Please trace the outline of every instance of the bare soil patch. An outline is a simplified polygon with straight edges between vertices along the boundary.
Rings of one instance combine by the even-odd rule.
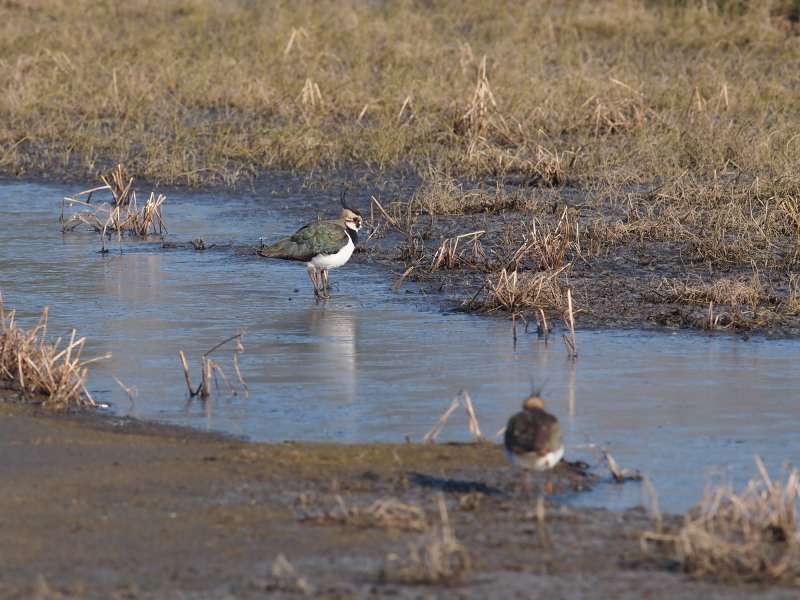
[[[272,598],[309,596],[330,598],[417,597],[529,597],[533,594],[561,597],[791,598],[797,591],[778,587],[771,590],[696,581],[674,569],[677,563],[657,546],[644,554],[639,536],[654,524],[643,508],[620,513],[598,510],[575,510],[559,503],[557,495],[541,505],[521,491],[519,474],[511,471],[497,445],[403,445],[253,444],[187,430],[127,420],[80,416],[43,417],[20,405],[0,404],[0,442],[3,448],[0,495],[0,596],[7,598]],[[554,471],[556,493],[614,484],[583,475],[563,464]],[[436,547],[451,559],[452,576],[435,579],[414,576],[413,566],[436,565]],[[443,528],[460,551],[448,554]],[[680,518],[664,517],[665,526],[678,525]],[[544,482],[534,478],[535,490]]]

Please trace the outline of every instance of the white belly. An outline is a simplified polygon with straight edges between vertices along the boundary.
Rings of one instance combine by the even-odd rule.
[[[313,266],[318,269],[329,269],[339,267],[345,264],[351,256],[355,247],[348,235],[348,244],[337,253],[328,255],[322,255],[315,257],[306,264]]]
[[[515,454],[506,450],[506,455],[511,464],[515,467],[528,470],[541,471],[553,468],[560,461],[564,454],[564,448],[562,445],[560,448],[543,456],[538,456],[534,454]]]

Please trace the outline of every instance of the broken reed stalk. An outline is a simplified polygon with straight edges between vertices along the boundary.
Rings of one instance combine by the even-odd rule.
[[[512,333],[513,341],[516,345],[517,339],[518,341],[517,334],[516,317],[516,313],[512,313]]]
[[[657,534],[662,534],[663,522],[662,515],[659,507],[657,491],[650,478],[645,475],[642,480],[642,487],[643,495],[649,497],[651,511],[653,515],[655,523],[655,529]]]
[[[390,215],[388,213],[374,196],[370,197],[374,203],[378,208],[381,213],[386,220],[389,225],[402,234],[407,238],[411,242],[412,236],[409,228],[404,228],[400,222],[396,219]]]
[[[242,377],[238,364],[238,354],[244,351],[241,341],[246,331],[242,329],[232,336],[218,343],[201,357],[201,382],[196,389],[192,383],[190,371],[186,358],[182,350],[179,352],[190,397],[199,397],[206,399],[210,397],[213,377],[216,372],[227,385],[233,395],[237,395],[236,389],[224,372],[221,366],[210,358],[210,354],[229,342],[237,340],[236,346],[233,351],[233,365],[239,382],[243,387],[246,397],[249,389]]]
[[[575,334],[573,308],[572,303],[571,290],[567,289],[567,311],[566,320],[569,327],[570,337],[568,338],[566,334],[562,334],[564,339],[568,354],[573,360],[578,357],[577,348],[577,344]]]
[[[540,495],[537,502],[536,509],[537,531],[540,544],[545,550],[550,548],[551,542],[549,532],[546,523],[546,513],[545,509],[544,496]]]
[[[537,327],[537,334],[541,336],[543,335],[546,343],[548,341],[549,335],[549,329],[544,311],[542,308],[538,308]]]
[[[412,266],[406,269],[406,270],[388,289],[397,293],[399,292],[399,288],[402,283],[407,276],[416,268]]]
[[[624,468],[620,468],[617,462],[613,457],[606,449],[591,441],[588,435],[584,434],[587,443],[587,447],[598,460],[603,460],[607,466],[611,475],[617,483],[623,483],[626,481],[641,481],[642,477],[639,472]]]
[[[85,384],[90,363],[109,358],[110,354],[84,361],[81,356],[85,343],[85,338],[76,339],[76,329],[71,331],[69,342],[64,349],[59,349],[63,338],[46,341],[48,311],[46,307],[36,326],[28,332],[15,323],[15,311],[6,313],[3,305],[2,294],[0,294],[0,377],[17,385],[23,394],[43,397],[42,406],[62,411],[73,407],[97,406]]]
[[[304,577],[298,575],[295,568],[288,560],[283,553],[277,555],[272,565],[270,572],[271,577],[276,580],[273,584],[275,588],[292,593],[300,593],[307,596],[313,593],[314,589]]]
[[[478,420],[476,416],[470,396],[465,390],[460,390],[451,403],[449,407],[436,423],[422,438],[422,443],[433,443],[441,432],[453,412],[457,409],[459,405],[463,405],[468,416],[469,421],[468,425],[474,442],[480,442],[484,440],[481,434]]]

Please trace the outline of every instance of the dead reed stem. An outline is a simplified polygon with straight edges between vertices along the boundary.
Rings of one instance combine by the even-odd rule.
[[[236,340],[236,345],[233,351],[233,366],[239,382],[243,387],[245,396],[247,396],[248,388],[241,375],[238,364],[238,355],[245,350],[241,342],[246,330],[242,329],[235,334],[215,345],[201,357],[201,382],[196,389],[192,383],[188,363],[182,349],[179,353],[190,397],[198,397],[206,399],[210,397],[214,373],[218,374],[226,384],[233,395],[237,395],[237,391],[218,363],[208,356],[227,343]]]
[[[574,320],[571,291],[569,288],[567,291],[567,307],[566,320],[570,333],[569,339],[564,333],[563,338],[567,347],[567,352],[573,360],[577,358],[578,355],[577,350],[577,344],[575,335]]]
[[[451,403],[449,407],[436,423],[422,438],[422,443],[434,443],[452,414],[462,404],[468,416],[468,425],[474,442],[480,442],[484,440],[481,434],[478,420],[476,416],[470,396],[465,390],[460,390]]]

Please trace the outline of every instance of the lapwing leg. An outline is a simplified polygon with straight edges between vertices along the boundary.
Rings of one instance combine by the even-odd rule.
[[[553,488],[551,480],[551,473],[549,469],[547,471],[546,477],[546,481],[544,490],[544,494],[547,495],[552,495],[553,493]]]
[[[320,292],[319,281],[316,268],[312,265],[308,265],[308,272],[314,286],[314,294],[316,298],[323,298]]]
[[[329,297],[330,286],[328,276],[328,270],[323,268],[320,272],[321,278],[321,284],[322,292],[325,298]]]

